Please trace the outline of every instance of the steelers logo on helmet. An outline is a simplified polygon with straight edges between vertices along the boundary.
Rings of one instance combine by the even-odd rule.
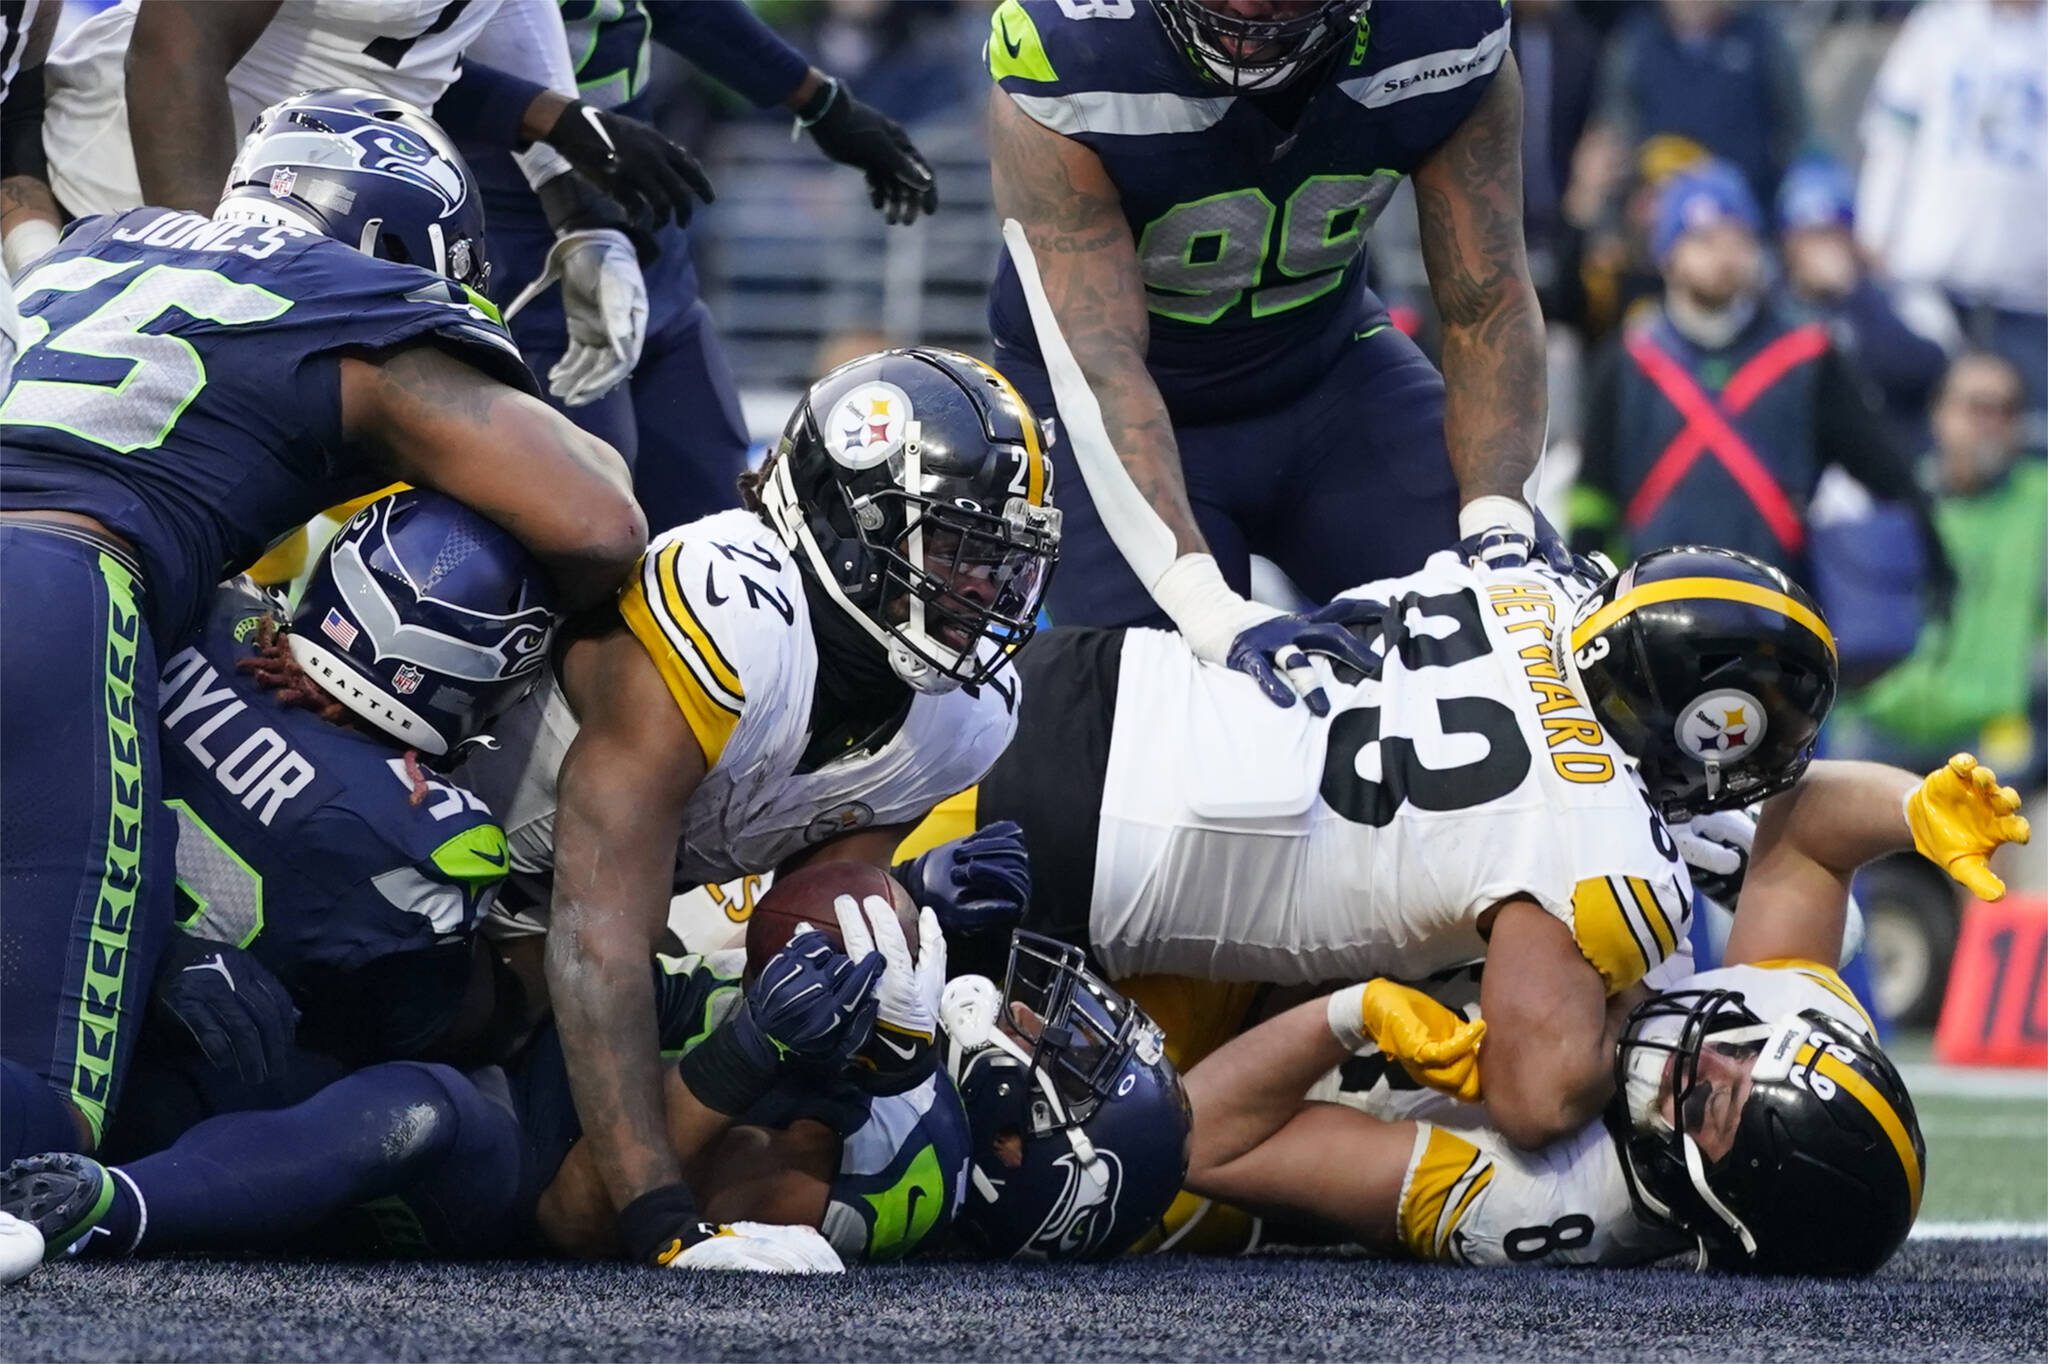
[[[1682,751],[1705,763],[1729,764],[1754,751],[1764,738],[1768,723],[1765,709],[1759,699],[1739,689],[1721,689],[1702,694],[1687,707],[1675,726],[1675,736]]]
[[[826,446],[838,463],[851,470],[865,470],[882,464],[901,452],[915,416],[910,398],[898,385],[882,381],[871,381],[849,391],[833,409],[825,436]]]

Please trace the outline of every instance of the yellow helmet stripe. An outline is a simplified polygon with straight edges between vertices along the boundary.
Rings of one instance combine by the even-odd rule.
[[[1639,608],[1666,602],[1699,599],[1736,601],[1774,611],[1802,625],[1822,641],[1832,656],[1837,652],[1834,638],[1825,621],[1815,612],[1789,595],[1750,583],[1710,577],[1686,577],[1644,584],[1624,593],[1573,629],[1571,643],[1575,654],[1600,633]]]
[[[1024,434],[1024,442],[1027,454],[1026,501],[1033,506],[1044,506],[1047,477],[1046,454],[1041,445],[1039,432],[1029,406],[1010,380],[995,368],[975,357],[969,356],[969,360],[991,377],[1016,405]]]
[[[1901,1162],[1908,1183],[1910,1216],[1916,1217],[1920,1206],[1922,1187],[1922,1172],[1919,1158],[1912,1141],[1896,1109],[1863,1077],[1850,1066],[1827,1054],[1820,1053],[1815,1064],[1816,1072],[1825,1076],[1867,1109],[1890,1141]],[[1801,1064],[1814,1057],[1818,1049],[1809,1045],[1801,1051]]]

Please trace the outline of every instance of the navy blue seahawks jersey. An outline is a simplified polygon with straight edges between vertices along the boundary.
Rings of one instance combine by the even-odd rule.
[[[802,1118],[824,1123],[841,1134],[841,1155],[830,1185],[821,1230],[846,1259],[893,1260],[939,1244],[966,1192],[972,1137],[954,1084],[942,1070],[922,1084],[897,1096],[870,1096],[847,1084],[787,1079],[739,1118],[745,1124],[781,1129]],[[539,1197],[582,1132],[570,1090],[558,1032],[550,1022],[504,1071],[526,1147],[527,1200]],[[654,974],[658,1038],[665,1059],[676,1059],[698,1044],[741,1002],[744,952],[728,951],[703,955],[657,956]]]
[[[339,375],[342,355],[372,356],[411,344],[438,344],[503,382],[534,392],[533,380],[488,303],[425,269],[372,258],[325,237],[280,226],[214,222],[191,213],[145,208],[82,220],[15,287],[25,330],[12,386],[0,408],[0,508],[66,510],[95,517],[134,546],[143,565],[152,628],[162,647],[191,632],[216,581],[252,563],[271,542],[327,507],[390,481],[342,438]]]
[[[1365,11],[1349,49],[1340,49],[1306,89],[1236,95],[1207,75],[1171,36],[1152,4],[1127,0],[1006,0],[995,12],[987,54],[996,83],[1029,118],[1094,150],[1116,186],[1141,265],[1152,322],[1148,366],[1176,419],[1203,420],[1283,402],[1325,372],[1354,331],[1372,324],[1381,307],[1363,284],[1363,254],[1368,232],[1397,187],[1460,125],[1490,83],[1508,47],[1509,15],[1500,0],[1381,0]],[[990,323],[998,343],[1036,357],[1038,351],[1015,271],[1005,256],[991,298]]]
[[[402,751],[387,740],[282,703],[236,665],[255,653],[258,629],[274,603],[244,580],[218,589],[196,641],[164,662],[160,692],[165,799],[178,820],[177,891],[179,924],[187,933],[244,946],[281,978],[306,1014],[301,1037],[309,1045],[331,1042],[348,1055],[403,1055],[433,1039],[456,1013],[469,972],[469,939],[507,871],[506,838],[483,801],[455,783],[429,775],[426,797],[415,805]]]

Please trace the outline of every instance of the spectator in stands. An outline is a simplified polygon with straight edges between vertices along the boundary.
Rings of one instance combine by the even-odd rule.
[[[1927,441],[1926,416],[1931,398],[1961,337],[1952,310],[1939,292],[1925,286],[1897,286],[1869,272],[1853,238],[1854,181],[1846,168],[1829,156],[1814,154],[1801,157],[1783,179],[1777,203],[1780,257],[1790,294],[1807,310],[1830,326],[1836,341],[1874,386],[1895,439],[1908,449],[1924,448]]]
[[[1577,324],[1584,305],[1579,280],[1579,235],[1566,217],[1565,204],[1576,152],[1590,118],[1601,50],[1599,36],[1565,0],[1519,0],[1515,7],[1511,42],[1524,86],[1523,147],[1524,221],[1531,273],[1547,319]]]
[[[1863,125],[1864,157],[1857,198],[1856,235],[1886,275],[1903,282],[1938,285],[1955,301],[1971,343],[2003,354],[2021,373],[2032,411],[2048,408],[2048,125],[2048,4],[2041,0],[1958,0],[1922,6],[1911,15],[1893,44],[1873,88]]]
[[[2023,391],[2021,376],[2010,362],[1990,352],[1970,352],[1951,364],[1933,409],[1934,448],[1925,471],[1937,494],[1935,519],[1958,579],[1949,621],[1924,629],[1912,655],[1846,706],[1843,742],[1857,751],[1894,761],[1940,761],[1949,753],[1969,748],[2007,775],[2030,774],[2027,785],[2044,783],[2041,685],[2048,648],[2048,614],[2044,614],[2044,579],[2048,579],[2048,462],[2022,452],[2020,417]]]
[[[1848,363],[1820,324],[1797,321],[1765,295],[1760,210],[1736,167],[1716,161],[1674,176],[1658,198],[1651,242],[1666,281],[1662,303],[1626,327],[1593,368],[1585,398],[1582,468],[1570,502],[1574,547],[1607,549],[1619,562],[1657,547],[1687,543],[1719,544],[1761,557],[1810,585],[1805,509],[1824,467],[1837,464],[1877,497],[1914,507],[1935,576],[1945,571],[1923,493]]]
[[[1735,165],[1760,203],[1769,201],[1807,133],[1806,103],[1796,58],[1779,31],[1769,5],[1741,5],[1729,0],[1662,0],[1627,19],[1609,47],[1602,75],[1600,120],[1633,149],[1657,134],[1680,134],[1701,144],[1713,155]]]

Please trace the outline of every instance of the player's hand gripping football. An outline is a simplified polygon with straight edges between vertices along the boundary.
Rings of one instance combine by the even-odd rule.
[[[1379,978],[1331,994],[1327,1004],[1327,1021],[1333,1036],[1354,1052],[1369,1039],[1420,1083],[1464,1102],[1478,1102],[1482,1097],[1479,1055],[1486,1028],[1484,1020],[1468,1020],[1420,991],[1385,978]]]
[[[797,127],[808,131],[820,150],[832,160],[864,171],[873,206],[884,213],[887,224],[908,224],[935,212],[938,202],[933,171],[900,125],[875,109],[854,98],[851,91],[837,80],[828,77],[807,106],[797,114]]]
[[[932,909],[942,930],[949,933],[970,933],[992,928],[1007,930],[1019,923],[1032,893],[1031,867],[1019,824],[1008,819],[989,824],[965,836],[933,847],[899,869],[901,878],[917,904]]]
[[[852,896],[841,895],[834,905],[848,953],[856,957],[875,952],[884,964],[876,993],[877,1005],[873,1030],[861,1059],[873,1070],[872,1088],[879,1093],[900,1093],[924,1082],[937,1066],[937,1023],[946,977],[946,944],[935,913],[929,906],[920,911],[918,952],[914,960],[893,906],[881,896],[869,896],[857,904]]]
[[[834,949],[826,937],[803,924],[746,989],[743,1001],[704,1042],[686,1054],[679,1068],[681,1078],[699,1101],[720,1113],[737,1116],[769,1090],[787,1062],[805,1062],[831,1067],[844,1064],[867,1040],[880,1005],[875,993],[885,965],[882,955],[868,948],[857,961]]]
[[[1917,850],[1951,875],[1982,901],[1996,901],[2005,894],[2005,883],[1988,868],[1987,857],[2003,844],[2029,842],[2030,822],[2017,813],[2021,802],[2014,788],[2000,785],[1995,773],[1966,752],[1952,757],[1945,766],[1926,777],[1905,799],[1905,814]]]

